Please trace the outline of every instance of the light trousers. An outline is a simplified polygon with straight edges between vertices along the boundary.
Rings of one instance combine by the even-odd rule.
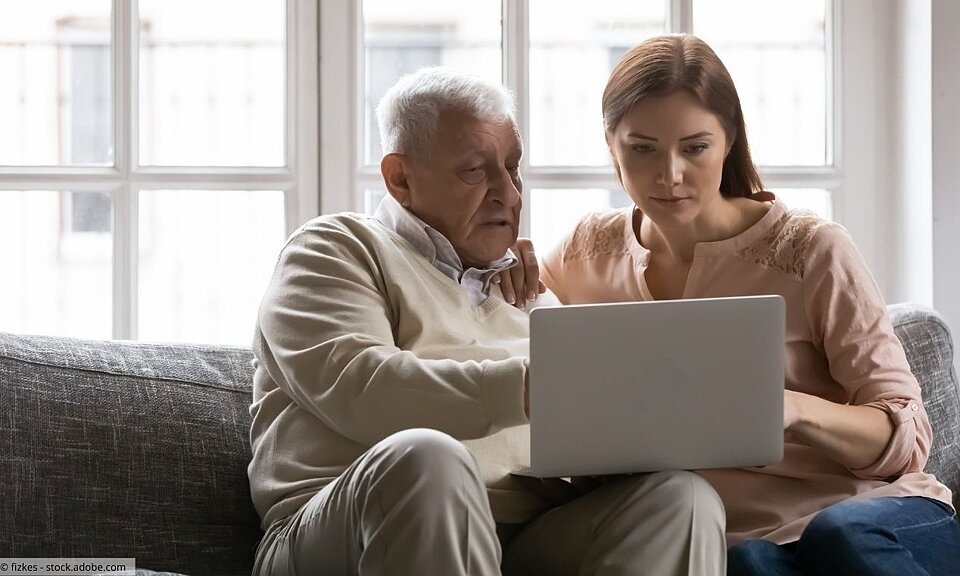
[[[565,505],[551,509],[520,529],[503,552],[477,465],[463,443],[434,430],[416,429],[396,433],[374,446],[333,482],[310,499],[300,510],[270,527],[258,549],[254,575],[399,576],[597,575],[722,576],[726,569],[723,508],[718,496],[704,480],[690,472],[666,472],[626,477],[608,482]]]

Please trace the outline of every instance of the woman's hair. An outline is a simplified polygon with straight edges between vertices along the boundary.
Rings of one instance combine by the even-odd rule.
[[[441,67],[427,67],[402,77],[381,99],[376,109],[383,153],[421,154],[426,152],[436,131],[440,114],[445,111],[465,112],[480,120],[499,122],[507,120],[515,121],[515,103],[510,91],[498,84],[452,69]]]
[[[648,96],[662,96],[681,90],[688,90],[708,109],[716,115],[725,131],[729,152],[724,160],[720,188],[721,194],[726,197],[748,196],[763,189],[762,182],[750,155],[740,101],[732,79],[723,63],[709,46],[697,37],[686,34],[658,36],[644,41],[627,52],[617,64],[610,76],[603,95],[602,105],[604,125],[608,140],[624,116],[635,103]]]

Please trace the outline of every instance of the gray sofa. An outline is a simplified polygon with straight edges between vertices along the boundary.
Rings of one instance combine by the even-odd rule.
[[[135,557],[138,568],[198,575],[249,575],[260,534],[258,519],[250,500],[246,469],[250,454],[248,438],[252,367],[249,349],[223,347],[91,341],[0,333],[0,557]],[[941,317],[929,309],[912,305],[890,306],[893,322],[921,385],[936,437],[927,468],[954,490],[956,504],[960,486],[960,398],[949,332]]]

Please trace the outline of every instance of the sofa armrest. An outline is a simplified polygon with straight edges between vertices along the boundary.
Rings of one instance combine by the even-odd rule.
[[[926,469],[953,491],[955,507],[960,507],[960,386],[954,366],[954,349],[950,330],[943,318],[935,310],[919,304],[905,303],[888,306],[888,310],[895,332],[902,344],[912,371],[920,384],[924,403],[934,432],[934,439]]]

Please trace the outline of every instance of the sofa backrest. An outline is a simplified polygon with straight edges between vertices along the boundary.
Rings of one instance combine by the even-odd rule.
[[[251,502],[246,467],[250,459],[249,437],[252,370],[250,351],[239,348],[90,341],[0,333],[0,557],[135,557],[138,567],[196,575],[249,575],[260,536],[259,520]]]
[[[896,333],[903,346],[912,371],[920,383],[923,400],[934,434],[934,440],[925,470],[933,474],[953,491],[954,507],[960,507],[960,389],[954,364],[954,351],[951,333],[943,318],[933,309],[914,304],[898,304],[887,307]]]

